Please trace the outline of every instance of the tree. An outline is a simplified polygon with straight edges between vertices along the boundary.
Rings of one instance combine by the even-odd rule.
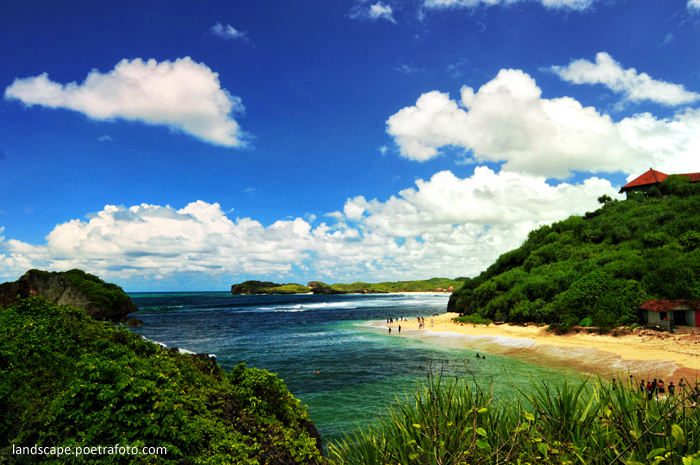
[[[603,194],[605,195],[600,196],[597,200],[599,203],[605,205],[613,202],[613,199],[609,196],[607,194]]]

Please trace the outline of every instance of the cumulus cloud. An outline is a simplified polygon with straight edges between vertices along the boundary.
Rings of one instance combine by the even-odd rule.
[[[210,28],[210,30],[213,34],[225,40],[234,39],[239,39],[248,42],[247,32],[238,31],[230,25],[223,26],[220,22]]]
[[[483,4],[487,6],[503,4],[508,5],[520,2],[526,0],[426,0],[422,3],[424,7],[433,9],[450,8],[473,8]],[[566,9],[583,11],[592,7],[596,0],[536,0],[546,8],[555,9]]]
[[[367,0],[362,0],[353,7],[350,12],[350,18],[354,19],[363,20],[367,19],[372,20],[384,19],[393,23],[397,23],[393,17],[393,10],[391,6],[380,1],[374,4],[367,5]]]
[[[585,108],[573,98],[541,99],[541,91],[530,76],[519,70],[501,70],[497,77],[480,88],[476,93],[469,87],[462,87],[460,103],[450,99],[449,95],[435,91],[424,94],[418,99],[415,106],[404,108],[387,120],[387,132],[394,137],[403,156],[415,160],[425,160],[438,156],[440,147],[455,146],[472,151],[476,161],[506,162],[504,168],[510,171],[519,171],[559,178],[567,178],[571,170],[596,171],[615,171],[634,161],[636,153],[623,143],[615,126],[609,116],[600,114],[592,107]],[[594,156],[602,150],[606,151],[606,157]]]
[[[693,11],[700,11],[700,0],[688,0],[687,5],[688,10]]]
[[[197,63],[187,57],[172,62],[166,61],[159,63],[152,59],[146,62],[140,59],[120,61],[112,71],[104,74],[93,69],[81,85],[74,82],[64,85],[51,81],[46,73],[30,78],[16,79],[5,91],[5,98],[19,100],[28,106],[39,105],[51,108],[64,108],[77,111],[97,120],[123,119],[140,121],[152,125],[164,125],[172,129],[184,132],[212,144],[233,147],[245,147],[245,135],[231,115],[243,113],[244,108],[239,97],[232,96],[227,90],[222,89],[217,74],[203,64]]]
[[[314,225],[316,218],[283,220],[266,227],[252,218],[230,220],[217,203],[193,202],[181,209],[146,204],[130,207],[107,206],[86,221],[75,219],[57,226],[46,236],[46,245],[34,245],[0,236],[0,276],[18,276],[31,267],[57,270],[80,268],[107,277],[126,279],[158,276],[169,277],[185,274],[226,275],[289,276],[291,281],[302,269],[307,276],[340,281],[360,279],[399,279],[472,275],[479,273],[502,253],[520,245],[530,230],[542,224],[596,208],[596,198],[602,194],[614,195],[616,191],[607,180],[592,178],[579,185],[548,186],[544,177],[524,176],[502,171],[498,173],[484,167],[477,167],[472,177],[461,179],[448,171],[437,173],[428,181],[416,181],[416,187],[404,190],[384,202],[357,197],[347,200],[342,210],[327,215],[334,222]]]
[[[699,110],[686,109],[669,119],[658,119],[647,113],[635,115],[618,122],[590,107],[584,107],[571,97],[544,99],[533,78],[519,70],[501,70],[496,78],[482,86],[477,92],[466,86],[462,88],[460,102],[450,99],[448,94],[435,91],[421,95],[414,106],[404,108],[387,120],[387,131],[395,140],[402,156],[420,161],[439,156],[441,148],[451,146],[462,148],[473,156],[475,162],[503,162],[504,170],[564,179],[573,171],[602,172],[635,172],[642,166],[674,171],[675,167],[685,165],[684,171],[698,164],[696,155],[700,137],[697,130],[700,119]]]
[[[640,74],[633,68],[625,69],[608,54],[600,51],[596,56],[595,64],[583,59],[572,61],[567,67],[553,66],[551,70],[567,81],[577,84],[603,84],[615,92],[624,94],[624,98],[629,101],[638,102],[646,100],[670,106],[692,103],[700,99],[700,94],[688,91],[681,85],[655,80],[645,73]]]

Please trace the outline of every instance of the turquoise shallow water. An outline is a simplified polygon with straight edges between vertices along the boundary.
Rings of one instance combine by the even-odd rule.
[[[485,387],[493,385],[495,395],[500,398],[512,396],[516,387],[529,390],[532,380],[550,382],[563,380],[567,376],[576,380],[586,371],[627,370],[650,370],[650,365],[623,366],[618,359],[592,349],[565,350],[533,345],[531,341],[502,338],[478,338],[428,331],[404,331],[403,336],[389,335],[382,324],[388,318],[424,316],[445,312],[448,296],[423,294],[347,295],[235,296],[223,293],[135,293],[129,294],[140,310],[135,316],[144,321],[145,326],[129,328],[149,339],[173,347],[216,355],[219,363],[227,370],[243,361],[250,367],[263,368],[279,375],[292,393],[308,406],[312,419],[327,442],[355,426],[366,424],[395,401],[395,397],[413,389],[427,378],[429,372],[446,376],[467,377]],[[651,368],[663,372],[674,368],[662,364]],[[476,351],[487,355],[487,360],[475,360]]]

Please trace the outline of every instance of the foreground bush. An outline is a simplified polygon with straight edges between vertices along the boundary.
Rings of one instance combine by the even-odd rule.
[[[401,401],[368,429],[358,430],[330,448],[331,457],[341,465],[373,465],[400,464],[404,465],[515,464],[667,464],[700,465],[700,409],[689,391],[672,398],[648,401],[633,388],[587,380],[574,384],[568,382],[554,386],[534,383],[532,393],[519,392],[514,401],[496,401],[491,393],[465,383],[447,382],[433,377],[426,386]]]
[[[8,308],[0,308],[0,418],[0,463],[38,463],[211,464],[317,464],[324,462],[308,430],[313,430],[304,407],[287,390],[283,382],[268,372],[239,365],[228,374],[206,356],[197,357],[165,350],[133,333],[90,318],[81,310],[70,307],[58,307],[39,297],[18,301]],[[13,454],[13,448],[34,446],[72,448],[94,446],[111,447],[116,444],[132,447],[159,447],[167,449],[167,454],[137,456],[116,454],[45,456]]]

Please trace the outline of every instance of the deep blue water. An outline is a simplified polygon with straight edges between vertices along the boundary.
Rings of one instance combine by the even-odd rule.
[[[313,422],[327,441],[358,424],[365,424],[395,401],[395,396],[412,390],[432,372],[455,377],[467,376],[484,387],[493,385],[496,396],[508,396],[518,387],[526,390],[533,382],[562,380],[567,375],[578,380],[580,367],[575,364],[576,358],[608,360],[592,352],[564,353],[536,347],[524,340],[478,338],[426,331],[405,331],[401,336],[388,334],[381,324],[388,318],[424,316],[445,312],[448,297],[444,295],[414,294],[358,295],[235,296],[224,292],[209,293],[131,293],[130,297],[140,309],[134,316],[144,321],[144,326],[129,328],[153,341],[199,353],[215,354],[220,365],[227,370],[239,363],[277,373],[292,393],[308,406]],[[475,351],[488,354],[487,360],[476,362]]]

